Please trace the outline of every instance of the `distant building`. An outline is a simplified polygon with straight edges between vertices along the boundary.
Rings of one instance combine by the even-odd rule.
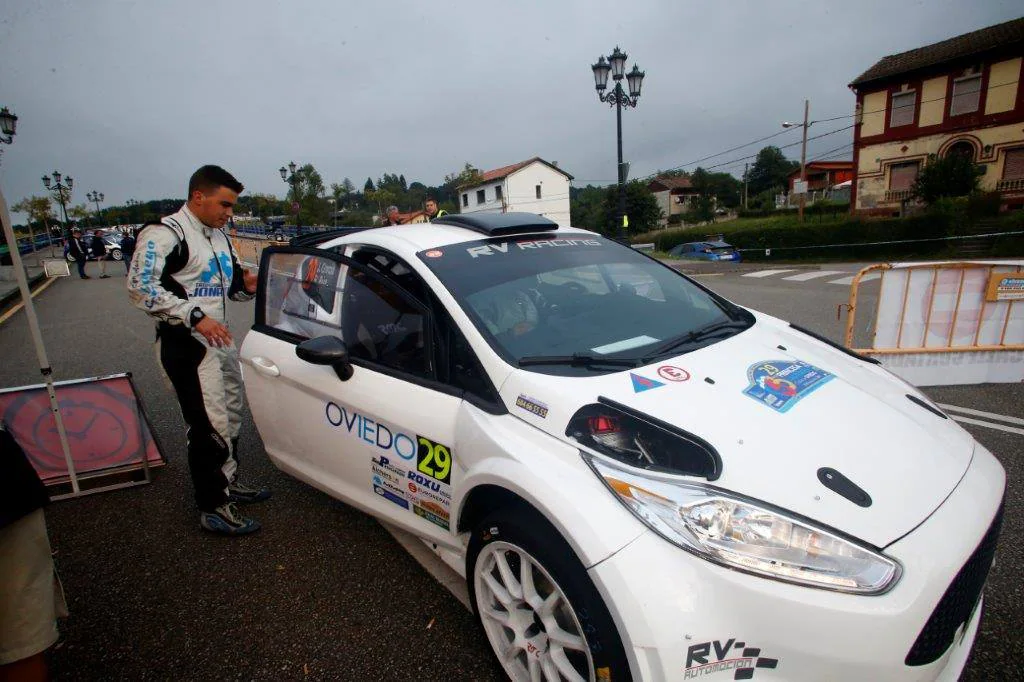
[[[857,175],[852,188],[852,210],[868,214],[891,214],[900,210],[901,202],[910,199],[911,187],[929,155],[965,154],[982,166],[981,188],[1002,193],[1004,207],[1021,208],[1024,204],[1024,95],[1020,82],[1024,47],[1024,17],[895,55],[886,56],[849,84],[856,96],[856,109],[853,164]]]
[[[660,176],[650,181],[646,186],[653,194],[661,211],[660,226],[666,226],[670,216],[688,212],[693,206],[694,201],[700,196],[700,192],[693,188],[691,180],[688,176]]]
[[[569,187],[573,176],[558,167],[556,162],[548,162],[537,156],[525,161],[484,172],[477,184],[460,188],[459,195],[460,213],[481,212],[528,212],[540,214],[562,226],[570,225],[570,208]]]
[[[853,161],[813,161],[805,164],[805,169],[808,191],[825,191],[853,179]],[[800,179],[801,172],[799,168],[788,176],[788,187],[791,194],[794,189],[794,183]]]

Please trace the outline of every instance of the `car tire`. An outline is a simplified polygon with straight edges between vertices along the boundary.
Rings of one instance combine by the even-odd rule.
[[[116,261],[122,261],[123,257],[122,251],[118,248],[114,248],[109,254],[112,259]]]
[[[583,566],[570,546],[542,515],[531,508],[519,506],[499,510],[488,515],[472,532],[467,555],[467,580],[471,602],[479,623],[505,672],[513,682],[534,679],[631,680],[631,674],[621,639],[607,607]],[[523,581],[525,565],[530,567],[530,580]]]

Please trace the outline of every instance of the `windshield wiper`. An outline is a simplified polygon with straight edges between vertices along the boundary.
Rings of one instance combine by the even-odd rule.
[[[559,356],[554,355],[548,356],[527,356],[520,359],[517,364],[521,367],[540,365],[565,365],[589,367],[599,365],[618,367],[638,367],[640,360],[635,358],[617,358],[601,357],[587,354],[575,353],[573,355]]]
[[[654,358],[687,345],[698,342],[711,337],[723,331],[732,330],[741,331],[751,326],[749,322],[738,320],[727,320],[710,324],[679,336],[660,347],[649,357]]]

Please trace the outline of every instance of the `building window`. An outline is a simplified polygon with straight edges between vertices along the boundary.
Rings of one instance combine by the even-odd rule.
[[[974,161],[975,153],[974,145],[965,140],[960,140],[951,145],[946,152],[945,156],[948,157],[955,155],[963,156]]]
[[[1024,180],[1024,147],[1011,149],[1004,151],[1004,162],[1002,180]]]
[[[463,193],[462,198],[462,206],[464,207],[468,207],[468,193]]]
[[[498,185],[494,187],[495,193],[495,197],[496,201],[501,201],[503,197],[502,196],[502,186]]]
[[[953,80],[952,98],[950,110],[950,116],[964,115],[978,111],[980,103],[981,81],[981,75],[975,75]]]
[[[893,94],[891,100],[891,106],[890,127],[894,127],[908,125],[913,125],[915,118],[916,91],[912,90]]]
[[[536,199],[541,199],[542,195],[541,190],[541,184],[540,186],[539,184],[535,186],[535,189]]]
[[[895,164],[890,166],[890,174],[889,189],[895,191],[911,189],[917,177],[919,168],[919,162]]]
[[[476,192],[476,201],[477,205],[485,203],[485,190],[481,189]]]

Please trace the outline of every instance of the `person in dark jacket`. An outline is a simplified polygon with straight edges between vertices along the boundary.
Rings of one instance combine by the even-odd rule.
[[[46,527],[43,508],[50,502],[47,492],[27,457],[10,432],[0,424],[0,680],[47,680],[48,673],[44,652],[58,640],[57,617],[67,615],[64,599],[56,578]]]
[[[92,240],[90,246],[90,253],[98,261],[100,273],[99,278],[107,278],[110,276],[106,274],[106,266],[107,256],[106,247],[100,230],[94,230]]]
[[[131,262],[136,246],[136,239],[133,234],[133,230],[129,229],[123,235],[119,244],[122,254],[123,261],[126,267],[126,276],[128,271],[130,271]]]
[[[427,215],[427,221],[432,223],[434,219],[447,215],[448,212],[443,209],[439,209],[437,200],[434,197],[428,196],[425,201],[425,211]]]
[[[68,254],[75,260],[80,278],[85,280],[90,278],[85,272],[85,266],[87,259],[88,250],[81,238],[81,231],[76,228],[72,230],[71,237],[68,243]]]

